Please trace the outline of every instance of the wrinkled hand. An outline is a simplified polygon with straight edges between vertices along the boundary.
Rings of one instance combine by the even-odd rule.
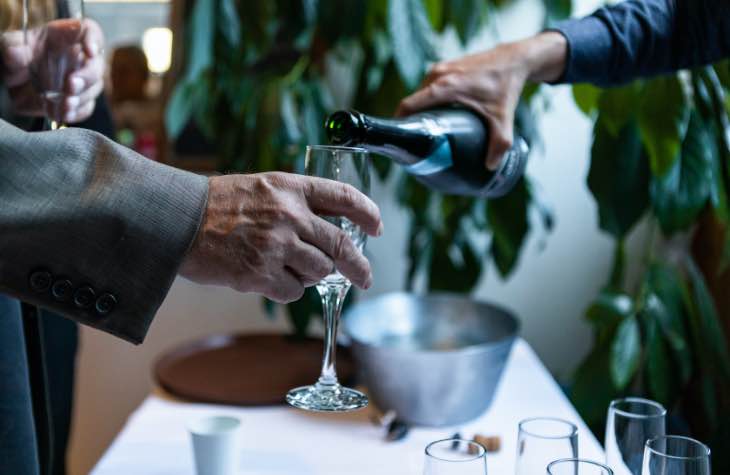
[[[3,33],[0,47],[4,68],[2,80],[8,89],[16,111],[20,114],[32,116],[44,116],[46,110],[41,93],[47,90],[62,90],[65,96],[60,112],[60,119],[67,123],[75,123],[87,119],[93,112],[96,100],[103,89],[104,60],[102,52],[104,41],[102,30],[96,22],[87,19],[80,23],[75,20],[57,20],[49,23],[45,31],[34,29],[29,32],[29,43],[25,44],[22,30]],[[64,74],[57,74],[57,61],[60,57],[64,58],[67,69]]]
[[[527,80],[538,81],[557,79],[562,72],[566,51],[565,39],[559,33],[549,32],[520,42],[503,44],[488,51],[454,60],[436,64],[427,76],[420,90],[402,100],[397,111],[397,115],[406,115],[437,106],[459,103],[477,112],[484,118],[490,129],[490,142],[486,159],[486,167],[492,170],[497,169],[503,156],[512,145],[514,115],[522,91]]]
[[[186,278],[204,284],[225,285],[242,292],[258,292],[275,301],[284,303],[300,299],[306,287],[311,286],[333,271],[334,267],[360,288],[369,288],[372,282],[370,265],[345,232],[318,215],[346,217],[368,234],[374,236],[380,235],[383,228],[377,206],[369,199],[351,186],[326,179],[283,173],[263,173],[248,175],[234,175],[211,178],[206,214],[200,230],[180,272]]]

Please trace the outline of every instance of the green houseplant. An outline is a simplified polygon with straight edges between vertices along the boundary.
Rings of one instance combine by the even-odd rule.
[[[716,473],[729,473],[721,444],[730,439],[730,364],[720,322],[729,316],[720,316],[705,278],[723,270],[730,261],[730,246],[724,246],[722,265],[713,270],[695,263],[688,243],[711,217],[723,228],[729,220],[727,200],[730,171],[727,130],[728,64],[604,91],[586,85],[573,88],[577,105],[596,121],[588,184],[599,206],[599,225],[616,239],[615,266],[605,288],[586,313],[595,328],[595,348],[577,371],[571,397],[585,418],[599,435],[609,399],[629,392],[659,399],[690,422],[696,434],[714,445]],[[417,86],[429,63],[438,58],[437,35],[451,29],[465,45],[509,0],[281,0],[245,3],[234,0],[196,0],[188,15],[185,71],[167,106],[167,127],[174,137],[192,117],[218,147],[221,171],[301,170],[304,145],[323,142],[322,125],[325,115],[336,108],[351,106],[370,114],[390,115],[400,99]],[[490,202],[435,194],[377,158],[373,161],[380,179],[398,180],[397,200],[409,213],[407,286],[411,289],[419,276],[428,290],[471,291],[489,262],[506,278],[514,268],[531,227],[530,209],[538,210],[544,228],[551,229],[551,216],[536,200],[526,179],[507,197]],[[622,242],[641,218],[648,219],[653,230],[643,271],[637,282],[627,282]],[[319,300],[313,292],[286,308],[297,333],[305,334],[310,317],[319,313]],[[529,139],[536,140],[529,106],[537,88],[527,89],[518,112],[518,130]],[[545,24],[569,16],[571,0],[545,0]]]
[[[585,314],[594,329],[595,347],[577,371],[572,391],[572,400],[597,433],[601,433],[607,404],[613,398],[629,394],[643,394],[664,404],[674,417],[669,427],[688,430],[712,446],[714,473],[730,473],[730,357],[725,330],[730,322],[730,315],[719,313],[730,256],[728,193],[730,182],[730,99],[730,71],[729,62],[602,91],[586,84],[573,87],[576,104],[595,121],[588,186],[598,204],[600,228],[616,240],[614,269],[604,289]],[[624,267],[624,239],[641,219],[647,221],[649,236],[643,265],[637,280],[629,283]]]

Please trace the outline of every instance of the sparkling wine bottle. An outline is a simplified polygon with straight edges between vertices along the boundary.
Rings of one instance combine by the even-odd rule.
[[[529,149],[525,141],[520,137],[515,138],[513,146],[504,156],[497,171],[486,170],[485,161],[489,138],[489,129],[475,113],[461,108],[441,108],[427,111],[399,119],[381,118],[366,115],[353,110],[334,112],[325,122],[326,133],[330,142],[337,145],[362,147],[374,153],[387,157],[404,166],[406,171],[431,188],[448,194],[469,195],[491,198],[501,196],[509,192],[524,172]]]

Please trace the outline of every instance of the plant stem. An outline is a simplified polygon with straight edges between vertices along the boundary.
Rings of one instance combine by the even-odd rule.
[[[324,354],[321,375],[317,384],[319,386],[334,386],[338,385],[335,362],[336,356],[336,340],[340,315],[345,298],[351,285],[349,281],[333,283],[321,282],[316,287],[322,299],[324,323],[325,327],[324,344]]]

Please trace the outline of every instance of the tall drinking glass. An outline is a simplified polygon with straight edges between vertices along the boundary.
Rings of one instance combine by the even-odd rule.
[[[484,447],[476,442],[458,439],[447,439],[434,442],[428,445],[425,450],[425,460],[424,475],[487,475],[486,455],[486,451]]]
[[[43,102],[44,112],[51,130],[63,127],[64,104],[69,86],[66,81],[68,73],[79,68],[87,58],[82,44],[84,36],[84,0],[23,0],[23,26],[25,43],[33,49],[33,59],[30,66],[32,81]]]
[[[293,406],[306,410],[332,412],[341,412],[355,410],[367,406],[369,398],[359,391],[341,386],[336,376],[335,357],[337,330],[343,302],[351,285],[350,281],[335,269],[317,284],[316,288],[322,299],[325,330],[325,347],[321,375],[316,384],[293,389],[286,395],[287,402]],[[369,195],[370,181],[370,162],[368,152],[359,148],[324,146],[307,146],[305,169],[307,175],[325,178],[349,184],[365,194]],[[346,232],[360,251],[365,248],[366,234],[345,217],[322,217]]]
[[[614,475],[614,473],[608,466],[593,461],[574,458],[572,459],[567,459],[557,460],[551,463],[547,467],[547,475]]]
[[[516,475],[531,475],[544,473],[549,463],[557,459],[578,457],[578,431],[575,425],[565,420],[554,418],[532,418],[524,420],[519,423],[518,442],[516,466]]]
[[[647,441],[644,453],[642,475],[710,475],[711,471],[710,450],[706,445],[694,439],[678,436],[661,436]]]
[[[613,401],[609,406],[605,436],[606,464],[612,468],[616,475],[640,475],[646,441],[652,438],[665,435],[665,421],[667,410],[660,404],[650,400],[639,398],[626,398]]]

